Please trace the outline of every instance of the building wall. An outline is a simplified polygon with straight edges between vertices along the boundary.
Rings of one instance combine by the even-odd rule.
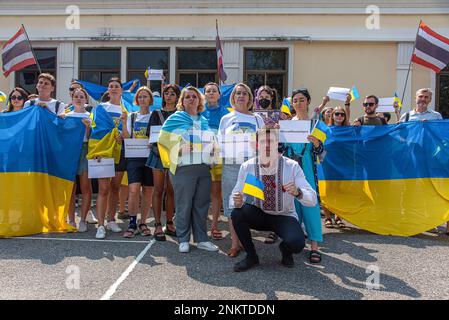
[[[69,30],[65,28],[67,16],[64,9],[71,1],[48,1],[38,4],[30,0],[28,4],[5,0],[0,15],[0,44],[13,35],[21,23],[25,24],[34,47],[58,47],[57,77],[58,83],[58,98],[67,100],[66,89],[71,78],[78,77],[78,51],[80,47],[122,47],[122,77],[125,81],[126,61],[123,51],[127,47],[170,47],[172,51],[170,62],[170,80],[174,81],[176,69],[174,51],[179,46],[200,46],[215,47],[215,19],[220,21],[220,36],[224,45],[224,59],[230,82],[241,81],[243,76],[243,48],[251,46],[264,47],[283,47],[289,49],[288,92],[300,86],[308,86],[312,95],[312,105],[318,105],[330,86],[357,86],[362,97],[370,92],[382,97],[391,96],[395,90],[401,96],[418,23],[420,18],[437,31],[449,37],[449,4],[445,1],[378,1],[380,8],[380,30],[367,30],[365,23],[368,16],[364,11],[371,1],[345,1],[330,7],[329,1],[257,1],[257,6],[251,1],[217,1],[212,4],[201,1],[191,1],[189,7],[178,1],[136,1],[131,4],[118,1],[78,1],[81,7],[80,30]],[[435,75],[427,69],[414,65],[411,72],[404,102],[404,109],[408,110],[418,87],[435,87]],[[14,85],[12,74],[7,80],[0,74],[0,90],[8,93]],[[353,103],[353,119],[361,113],[361,98]]]

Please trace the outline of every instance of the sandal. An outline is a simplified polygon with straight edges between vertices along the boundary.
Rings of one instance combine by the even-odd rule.
[[[169,225],[173,225],[173,221],[166,221],[166,225],[163,230],[165,234],[170,236],[177,237],[176,230],[174,231],[169,229],[168,226]]]
[[[130,225],[126,231],[124,232],[123,237],[126,238],[132,238],[136,235],[137,231],[137,229],[135,225]]]
[[[310,263],[320,263],[321,261],[321,253],[319,251],[315,250],[311,250],[309,255],[309,259]]]
[[[163,225],[160,223],[156,223],[156,221],[154,225],[155,227],[154,239],[157,241],[166,241],[166,237],[164,232],[162,230],[158,232],[156,232],[157,227],[161,227]]]
[[[335,221],[336,225],[340,228],[346,228],[346,226],[344,222],[339,218],[335,219]]]
[[[141,236],[151,236],[151,231],[145,223],[142,223],[138,225],[138,231]]]
[[[265,238],[264,243],[267,244],[273,244],[277,241],[278,237],[276,233],[272,232],[270,232],[268,236]]]
[[[216,226],[211,228],[211,236],[213,240],[221,240],[223,239],[222,232],[219,230],[218,230]]]
[[[326,228],[333,228],[333,227],[332,219],[331,218],[327,218],[326,217],[325,222],[324,224]]]

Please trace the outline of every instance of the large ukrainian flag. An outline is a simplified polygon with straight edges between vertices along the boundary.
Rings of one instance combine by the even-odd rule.
[[[0,237],[28,235],[39,233],[76,231],[76,229],[66,223],[67,213],[81,150],[85,127],[79,118],[73,118],[61,119],[47,110],[38,106],[34,106],[17,112],[9,113],[0,113]]]
[[[325,144],[326,155],[322,164],[319,188],[322,201],[327,208],[339,216],[362,228],[378,234],[406,236],[416,235],[435,227],[449,220],[449,120],[443,121],[409,122],[396,125],[348,127],[331,127],[330,134]]]
[[[101,104],[93,109],[90,116],[92,120],[90,137],[88,143],[88,153],[86,156],[87,159],[93,159],[94,157],[113,158],[116,164],[120,162],[121,145],[116,140],[116,136],[120,134],[111,116],[107,112]]]
[[[164,167],[169,169],[172,174],[176,174],[176,169],[179,162],[179,154],[181,142],[182,139],[186,140],[190,140],[190,131],[196,127],[201,130],[210,130],[207,119],[202,116],[199,117],[195,124],[193,119],[186,111],[177,111],[169,117],[167,119],[164,123],[161,129],[158,140],[158,148],[161,160]],[[195,145],[195,141],[191,141]]]

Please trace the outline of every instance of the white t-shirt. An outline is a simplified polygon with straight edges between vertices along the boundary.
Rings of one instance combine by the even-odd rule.
[[[65,115],[68,117],[86,118],[88,119],[90,115],[90,113],[86,111],[87,112],[82,113],[78,113],[74,111],[71,111]],[[86,132],[84,136],[83,142],[87,142],[88,141],[87,137]],[[86,130],[87,132],[87,127]]]
[[[40,102],[44,102],[47,106],[48,110],[55,114],[56,114],[55,110],[56,108],[56,104],[57,100],[56,99],[52,99],[48,101],[42,101],[38,98],[32,100],[36,101],[34,103],[34,105],[36,105]],[[60,115],[65,113],[65,109],[67,106],[67,105],[61,102],[60,103],[57,115]],[[25,102],[24,107],[25,108],[29,107],[30,105],[30,100],[29,100]]]
[[[264,127],[264,120],[260,115],[256,114],[244,114],[234,110],[234,111],[226,115],[221,119],[219,127],[219,134],[223,135],[235,133],[254,133],[259,129]]]
[[[147,128],[148,124],[151,114],[151,112],[148,113],[143,115],[138,112],[135,117],[134,123],[133,138],[142,139],[149,139],[146,135]],[[128,116],[127,121],[127,129],[129,134],[131,135],[131,117],[132,113],[131,112]]]
[[[104,102],[106,103],[101,103],[101,104],[109,115],[111,116],[115,125],[118,129],[120,132],[122,129],[121,122],[120,118],[122,113],[122,107],[119,105],[112,104],[109,102]]]

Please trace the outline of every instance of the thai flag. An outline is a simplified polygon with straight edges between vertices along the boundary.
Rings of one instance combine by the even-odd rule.
[[[11,72],[20,70],[30,65],[35,65],[37,63],[33,54],[31,45],[26,34],[24,26],[22,26],[19,30],[3,47],[2,54],[3,68],[4,76],[7,77]]]
[[[435,32],[422,22],[421,21],[417,34],[414,51],[411,60],[416,63],[431,69],[438,73],[449,64],[449,39]]]
[[[217,61],[217,65],[219,80],[223,83],[225,83],[227,76],[224,69],[223,58],[223,54],[222,50],[221,43],[218,32],[218,21],[216,21],[216,29],[217,33],[216,40],[216,45]]]

